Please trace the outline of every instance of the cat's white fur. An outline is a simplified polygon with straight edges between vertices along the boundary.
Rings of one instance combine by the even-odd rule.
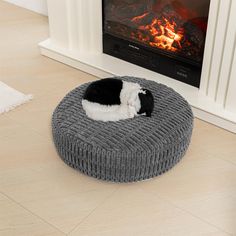
[[[141,106],[138,94],[143,92],[141,87],[139,84],[130,82],[123,81],[123,86],[120,94],[120,98],[121,104],[119,105],[103,105],[96,103],[83,99],[82,102],[83,109],[85,110],[87,116],[92,119],[94,120],[98,120],[106,122],[109,121],[117,121],[130,118],[134,118],[137,114],[138,111],[140,110]]]

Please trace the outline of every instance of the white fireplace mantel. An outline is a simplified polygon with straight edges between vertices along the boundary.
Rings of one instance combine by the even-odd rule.
[[[187,99],[193,109],[195,116],[199,118],[219,126],[236,133],[236,27],[236,0],[211,0],[208,28],[200,89],[198,89],[154,72],[113,57],[102,53],[102,0],[48,0],[48,9],[50,29],[50,38],[40,44],[41,53],[49,57],[94,75],[100,77],[128,75],[142,77],[162,83],[174,89]]]

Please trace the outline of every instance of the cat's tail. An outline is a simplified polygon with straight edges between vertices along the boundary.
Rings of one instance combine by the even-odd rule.
[[[117,121],[125,119],[132,118],[135,116],[135,110],[134,108],[127,105],[111,105],[113,106],[107,105],[102,105],[97,103],[91,102],[87,100],[83,99],[82,102],[83,109],[85,110],[87,116],[92,119],[94,120],[107,122],[110,121]]]

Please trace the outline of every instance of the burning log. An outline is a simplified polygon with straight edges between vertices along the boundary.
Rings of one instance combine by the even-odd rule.
[[[205,36],[204,35],[200,29],[194,24],[190,21],[189,21],[185,23],[183,27],[184,27],[185,31],[185,36],[188,40],[190,42],[196,47],[201,48],[204,43]]]

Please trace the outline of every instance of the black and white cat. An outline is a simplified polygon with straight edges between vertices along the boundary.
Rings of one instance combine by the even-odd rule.
[[[83,97],[82,104],[87,116],[93,120],[108,121],[116,121],[130,118],[134,118],[135,116],[144,114],[148,117],[150,117],[154,107],[154,101],[152,93],[148,90],[143,88],[137,83],[129,82],[114,78],[106,78],[91,83],[86,90]]]

